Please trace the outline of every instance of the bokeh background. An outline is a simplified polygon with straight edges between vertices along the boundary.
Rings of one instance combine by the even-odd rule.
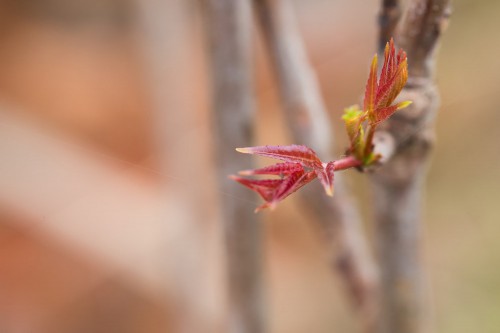
[[[199,1],[164,1],[156,15],[166,15],[155,40],[145,35],[148,18],[144,13],[144,1],[108,0],[0,0],[0,333],[132,333],[177,332],[184,328],[193,332],[222,332],[225,318],[224,255],[217,203],[239,199],[229,193],[223,193],[215,186],[210,118],[210,86],[204,25]],[[424,252],[428,276],[432,286],[433,323],[439,333],[500,332],[500,148],[499,113],[500,97],[500,2],[493,0],[453,0],[453,16],[440,48],[436,79],[441,91],[442,105],[437,121],[437,145],[430,165],[425,204]],[[350,332],[355,319],[335,275],[330,270],[325,249],[296,197],[285,200],[274,213],[264,212],[266,289],[271,333]],[[379,1],[322,0],[294,1],[294,6],[311,61],[315,67],[337,136],[339,153],[346,143],[339,120],[341,109],[360,100],[377,35],[376,17]],[[283,119],[270,64],[256,30],[255,47],[257,119],[257,144],[291,144]],[[349,178],[363,208],[367,234],[371,233],[368,184],[364,176],[351,171]],[[159,48],[165,56],[159,60],[147,56],[152,48]],[[154,72],[158,65],[171,75],[158,79]],[[248,202],[248,209],[255,209],[257,202]]]

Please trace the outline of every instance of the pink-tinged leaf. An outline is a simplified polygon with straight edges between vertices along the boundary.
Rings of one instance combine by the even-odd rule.
[[[244,178],[236,176],[231,175],[229,178],[238,182],[248,188],[258,193],[264,200],[268,201],[273,200],[276,190],[280,186],[284,179],[254,179]]]
[[[390,42],[386,44],[384,55],[384,61],[378,86],[376,95],[374,108],[377,109],[385,108],[389,107],[405,85],[408,77],[407,66],[407,60],[406,53],[400,48],[396,57],[396,53],[393,39],[391,38]]]
[[[375,118],[374,125],[379,123],[385,120],[391,116],[397,109],[397,105],[392,105],[394,106],[384,107],[386,108],[377,109],[376,113],[375,114]]]
[[[321,183],[324,188],[327,195],[329,196],[333,196],[334,184],[334,172],[335,168],[334,166],[334,162],[329,162],[324,164],[324,166],[322,170],[316,170],[316,173]]]
[[[274,201],[280,201],[284,199],[314,179],[316,176],[315,172],[311,171],[307,172],[300,171],[302,172],[297,172],[292,174],[286,178],[284,180],[276,190]]]
[[[376,110],[375,117],[375,123],[373,124],[377,124],[385,120],[391,116],[394,112],[398,110],[406,107],[410,105],[412,101],[406,101],[398,103],[398,104]]]
[[[312,181],[316,176],[315,171],[306,172],[300,171],[291,174],[282,180],[278,187],[274,189],[273,195],[267,202],[260,206],[256,208],[255,212],[259,211],[266,208],[274,209],[279,202],[283,200],[291,194],[298,190],[305,185]]]
[[[370,114],[374,108],[375,101],[377,89],[377,54],[373,58],[368,79],[365,90],[364,105],[364,110]]]
[[[398,62],[395,53],[395,47],[393,37],[386,45],[384,56],[384,62],[379,82],[379,86],[384,85],[393,76],[397,66]]]
[[[397,69],[393,75],[388,80],[384,85],[380,86],[377,95],[375,103],[377,108],[382,108],[390,106],[394,100],[401,91],[406,83],[408,77],[407,66],[407,61],[406,59],[398,65]]]
[[[387,79],[390,75],[389,69],[389,65],[391,61],[391,53],[393,49],[394,42],[392,38],[391,38],[390,42],[386,44],[384,54],[384,61],[380,76],[379,82],[379,86],[383,85],[386,83]]]
[[[390,56],[388,60],[389,61],[388,68],[388,75],[387,79],[388,79],[393,76],[397,66],[397,59],[395,55],[395,47],[393,38],[392,37],[389,43],[390,52]]]
[[[397,62],[398,64],[405,60],[406,60],[407,57],[406,54],[403,49],[399,49],[397,57]]]
[[[299,163],[303,166],[313,168],[321,167],[321,162],[317,155],[312,149],[302,145],[290,145],[288,146],[261,146],[241,148],[235,148],[238,152],[268,157],[281,160],[286,162],[295,163]]]
[[[238,172],[241,175],[249,176],[254,175],[287,175],[292,173],[303,170],[302,164],[297,163],[286,162],[288,163],[280,163],[261,168],[257,169],[245,170]]]

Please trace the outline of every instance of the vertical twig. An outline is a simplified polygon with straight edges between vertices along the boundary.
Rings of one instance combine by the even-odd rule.
[[[382,314],[383,332],[414,333],[427,331],[429,328],[426,297],[425,277],[420,256],[421,210],[427,158],[434,143],[434,120],[439,104],[438,93],[433,81],[435,57],[434,52],[439,39],[448,22],[450,0],[412,0],[409,4],[396,38],[396,43],[408,52],[409,66],[409,81],[401,96],[401,100],[412,100],[413,104],[407,109],[397,113],[382,125],[376,137],[381,146],[391,142],[393,154],[387,164],[377,170],[371,177],[374,191],[374,204],[376,224],[376,241],[380,261],[382,290]]]
[[[262,30],[275,69],[281,96],[285,109],[285,116],[295,142],[312,147],[323,158],[330,158],[333,152],[331,128],[314,71],[308,60],[302,40],[297,29],[293,12],[287,0],[254,0]],[[359,313],[364,332],[374,332],[376,325],[376,277],[374,264],[369,252],[367,242],[364,237],[358,212],[352,201],[347,195],[340,176],[335,179],[335,195],[333,199],[325,196],[321,188],[312,186],[305,190],[306,202],[323,230],[326,238],[331,245],[331,255],[333,259],[333,265],[340,274]]]
[[[226,193],[231,193],[235,199],[229,201],[223,198],[221,204],[226,241],[228,270],[230,333],[257,333],[264,332],[262,301],[261,296],[262,272],[261,261],[261,226],[258,217],[249,207],[248,202],[253,201],[253,194],[235,182],[228,180],[226,176],[239,170],[248,168],[248,162],[235,154],[234,148],[252,145],[253,131],[254,102],[251,57],[251,7],[248,0],[207,0],[206,12],[211,50],[211,58],[213,93],[213,115],[217,166],[219,187]]]

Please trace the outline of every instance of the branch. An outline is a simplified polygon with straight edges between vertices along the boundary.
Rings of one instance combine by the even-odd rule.
[[[399,32],[397,42],[399,46],[404,48],[407,53],[409,60],[409,76],[414,79],[418,78],[431,79],[434,73],[434,51],[441,35],[448,25],[451,9],[450,0],[412,0],[407,10]]]
[[[323,158],[332,157],[332,135],[326,110],[314,71],[308,60],[302,40],[297,29],[293,12],[287,0],[255,0],[262,30],[275,69],[281,96],[285,109],[285,117],[295,141],[313,148]],[[334,268],[340,273],[352,299],[363,321],[364,331],[372,332],[376,325],[376,274],[374,264],[368,250],[367,242],[363,235],[360,218],[352,200],[347,195],[340,176],[335,179],[335,195],[333,199],[325,196],[322,189],[318,187],[304,188],[306,202],[323,230],[325,237],[330,244]]]
[[[381,55],[383,53],[386,43],[394,36],[394,32],[401,15],[401,10],[399,0],[382,0],[382,4],[378,19],[379,19],[379,25],[380,27],[378,45],[378,51]]]
[[[248,206],[248,201],[255,201],[253,194],[235,182],[229,180],[226,176],[236,171],[248,168],[248,161],[240,158],[234,153],[234,148],[248,146],[252,143],[253,135],[254,99],[252,87],[251,44],[251,8],[248,0],[206,0],[206,12],[209,38],[211,45],[211,57],[213,96],[213,118],[219,187],[225,193],[230,193],[239,200],[224,201],[221,206],[225,231],[228,269],[230,324],[230,333],[257,333],[264,332],[262,301],[261,225],[257,215]]]
[[[380,144],[378,148],[392,153],[387,163],[376,171],[372,176],[376,231],[375,235],[381,270],[382,298],[382,316],[383,332],[399,332],[412,333],[423,332],[428,329],[427,294],[425,276],[420,258],[421,204],[424,192],[423,185],[425,178],[428,155],[434,143],[434,119],[438,109],[439,101],[437,89],[433,82],[436,45],[447,23],[450,11],[449,6],[450,1],[437,0],[412,0],[405,14],[396,41],[408,54],[409,64],[409,82],[399,97],[403,100],[412,100],[413,104],[408,109],[398,112],[380,127],[375,139]]]

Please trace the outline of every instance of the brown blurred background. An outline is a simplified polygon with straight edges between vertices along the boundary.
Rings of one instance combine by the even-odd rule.
[[[210,118],[210,94],[203,24],[198,1],[170,1],[164,46],[144,36],[143,1],[109,0],[0,0],[0,333],[133,333],[176,332],[182,329],[204,332],[221,332],[224,321],[223,255],[216,197],[224,201],[239,200],[230,193],[222,193],[214,186]],[[438,143],[429,172],[425,212],[425,256],[432,288],[436,333],[500,332],[500,213],[497,206],[500,195],[500,111],[500,38],[500,2],[493,0],[454,0],[453,15],[439,54],[437,81],[441,89],[442,107],[437,122]],[[336,277],[331,273],[323,247],[295,197],[291,197],[273,213],[265,212],[266,280],[269,325],[272,333],[329,332],[350,332],[354,319]],[[341,109],[359,101],[376,43],[378,1],[294,0],[294,4],[308,52],[319,77],[341,152],[346,143],[339,120]],[[256,35],[257,144],[291,144],[283,119],[275,85],[262,44]],[[160,84],[166,103],[160,106],[154,99],[154,68],[147,54],[151,47],[163,47],[165,65],[171,75]],[[369,200],[366,177],[350,171],[350,179],[362,204]],[[258,202],[248,202],[248,209],[254,209]],[[369,221],[370,211],[364,208],[364,215]]]

